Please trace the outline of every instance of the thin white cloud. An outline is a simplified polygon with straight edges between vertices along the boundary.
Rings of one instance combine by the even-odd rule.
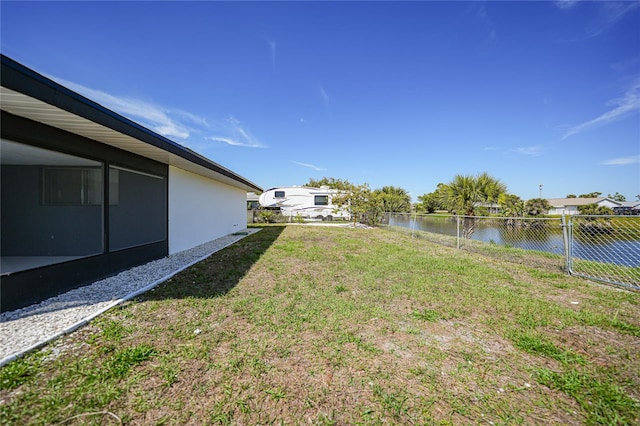
[[[238,120],[231,116],[222,122],[218,122],[212,125],[205,118],[187,111],[166,108],[156,104],[138,99],[116,96],[62,79],[51,76],[49,77],[68,88],[79,93],[88,98],[166,137],[180,139],[180,143],[186,146],[206,148],[202,143],[203,139],[227,144],[232,146],[261,148],[266,147]],[[203,136],[212,133],[211,129],[218,134],[210,137]]]
[[[595,37],[603,33],[616,26],[618,22],[622,20],[627,15],[638,7],[640,6],[640,2],[635,1],[629,2],[616,2],[611,1],[607,2],[601,2],[601,12],[598,17],[598,20],[591,25],[587,30],[588,37]]]
[[[180,110],[168,110],[173,114],[177,115],[181,117],[185,120],[202,127],[209,127],[208,121],[204,118],[188,112]]]
[[[180,139],[187,139],[190,135],[192,130],[189,125],[181,121],[183,120],[206,127],[206,120],[196,115],[184,111],[167,109],[152,103],[138,99],[115,96],[99,90],[94,89],[62,79],[54,77],[50,77],[68,88],[81,94],[86,97],[143,125],[166,137],[174,137]],[[176,118],[179,116],[182,120]]]
[[[621,98],[615,99],[606,104],[613,108],[597,117],[593,119],[572,127],[567,130],[562,137],[562,140],[574,135],[591,129],[599,126],[608,124],[615,121],[621,120],[632,113],[640,110],[640,78],[627,91]]]
[[[330,100],[329,96],[326,91],[322,85],[319,85],[319,93],[322,100],[326,108],[327,107],[328,109],[330,101]]]
[[[481,43],[477,46],[481,51],[485,51],[490,48],[498,38],[495,24],[489,15],[485,7],[484,3],[476,2],[470,2],[469,12],[474,20],[479,32],[478,35],[478,39]]]
[[[291,160],[291,163],[297,164],[297,165],[315,170],[316,171],[326,171],[327,169],[312,164],[295,161]]]
[[[227,144],[233,146],[257,148],[266,148],[266,146],[255,137],[252,134],[242,123],[233,116],[229,116],[224,122],[216,123],[215,126],[220,134],[208,137],[206,139],[213,141]]]
[[[625,165],[640,163],[640,155],[633,155],[635,156],[622,157],[606,160],[600,163],[602,165],[610,165],[614,166]]]
[[[521,147],[516,148],[512,151],[518,154],[535,157],[540,155],[543,150],[543,147],[539,145],[533,145],[535,146]]]
[[[212,141],[224,143],[233,146],[245,146],[242,142],[228,138],[224,137],[213,136],[215,137],[209,137],[208,139]]]
[[[595,5],[597,11],[593,19],[585,29],[585,33],[587,38],[597,37],[613,28],[624,18],[640,6],[640,2],[636,1],[597,1],[599,2],[588,2]],[[568,12],[580,3],[587,3],[582,0],[559,0],[554,3],[560,9],[566,10]]]
[[[272,39],[263,36],[262,38],[268,46],[272,66],[275,70],[276,64],[276,57],[277,43]]]
[[[569,9],[576,5],[578,2],[578,0],[559,0],[554,2],[557,7],[561,9]]]

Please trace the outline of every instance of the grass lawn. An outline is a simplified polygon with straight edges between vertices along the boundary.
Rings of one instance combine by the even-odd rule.
[[[640,295],[568,276],[558,269],[539,267],[533,252],[531,262],[517,263],[436,244],[389,231],[303,226],[270,226],[217,253],[133,301],[106,313],[89,325],[0,370],[0,424],[273,424],[639,424],[640,420]]]

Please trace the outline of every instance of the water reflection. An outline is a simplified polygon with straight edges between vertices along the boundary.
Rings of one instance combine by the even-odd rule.
[[[471,236],[472,240],[487,242],[524,249],[542,251],[560,255],[564,255],[564,243],[561,225],[559,220],[539,220],[513,221],[509,222],[503,219],[482,218],[474,220],[475,227]],[[577,258],[634,267],[640,266],[640,240],[634,239],[622,239],[610,234],[606,240],[593,235],[576,233],[572,242],[572,255]],[[408,214],[394,215],[389,218],[389,226],[396,226],[455,237],[458,235],[458,226],[456,218],[451,216],[421,216],[413,217]]]

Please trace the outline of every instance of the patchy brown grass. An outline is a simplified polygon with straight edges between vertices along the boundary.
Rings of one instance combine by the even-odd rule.
[[[0,390],[0,420],[7,424],[116,424],[113,414],[127,424],[461,424],[490,423],[556,424],[639,423],[640,295],[576,279],[548,269],[501,260],[381,230],[292,227],[268,227],[196,265],[134,301],[109,312],[86,327],[22,361],[36,368],[23,382]],[[131,365],[126,375],[113,377],[105,369],[124,348],[153,347],[153,355]]]

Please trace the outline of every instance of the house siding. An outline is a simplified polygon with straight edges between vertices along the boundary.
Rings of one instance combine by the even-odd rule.
[[[17,166],[4,164],[0,169],[2,199],[0,204],[2,239],[1,253],[3,257],[18,256],[81,256],[76,260],[30,268],[8,273],[2,269],[0,307],[0,312],[18,309],[151,260],[166,256],[168,248],[166,236],[162,240],[120,250],[110,250],[104,231],[111,229],[108,224],[109,214],[103,213],[106,205],[66,205],[48,206],[43,203],[41,194],[42,178],[42,166],[23,165]],[[1,136],[3,140],[90,159],[101,163],[105,168],[107,164],[115,163],[167,177],[168,166],[50,126],[2,112]],[[103,182],[102,190],[106,194],[109,182]],[[80,246],[86,251],[77,251]]]
[[[216,163],[76,93],[1,54],[1,142],[8,150],[2,158],[2,198],[1,202],[2,252],[0,312],[17,309],[154,259],[188,249],[246,227],[246,194],[247,190],[262,191],[260,187]]]
[[[563,199],[550,199],[546,200],[554,207],[549,210],[548,214],[555,215],[572,215],[579,214],[579,206],[584,206],[594,204],[610,208],[618,207],[621,204],[607,198],[567,198]]]
[[[554,215],[570,215],[579,214],[577,206],[561,206],[563,207],[558,207],[554,208],[549,211],[549,214]]]
[[[246,228],[246,191],[175,167],[169,166],[169,254],[185,250],[240,230]]]

